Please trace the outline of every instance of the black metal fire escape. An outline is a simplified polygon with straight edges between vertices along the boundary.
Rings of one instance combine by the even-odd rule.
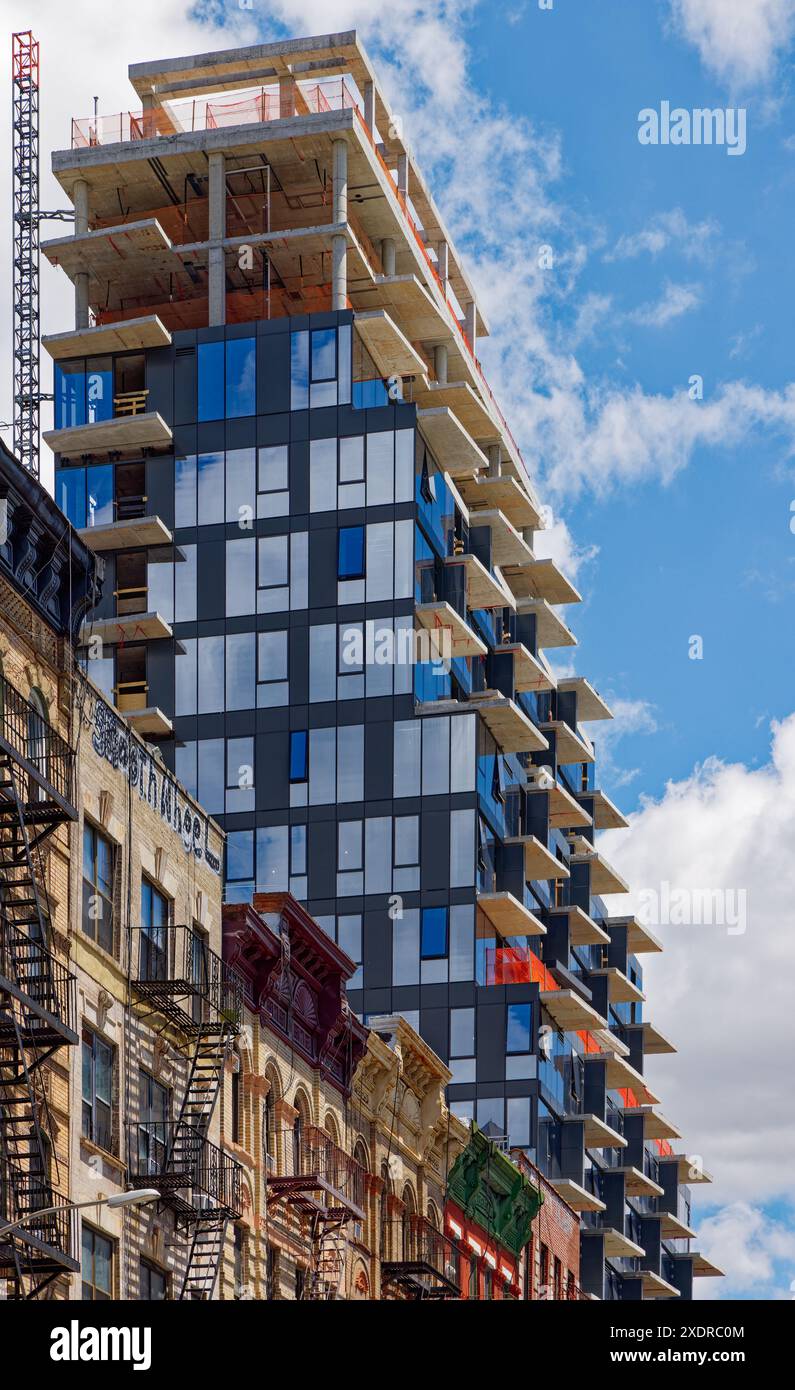
[[[242,983],[236,973],[187,925],[137,930],[138,950],[132,985],[135,996],[170,1023],[191,1055],[185,1091],[176,1120],[154,1124],[135,1122],[130,1125],[128,1165],[132,1186],[155,1186],[191,1242],[179,1299],[211,1299],[221,1258],[227,1222],[240,1216],[240,1166],[208,1139],[209,1128],[219,1092],[223,1065],[230,1041],[239,1030],[242,1007]]]
[[[74,1212],[60,1212],[35,1218],[36,1212],[62,1203],[52,1183],[47,1099],[42,1066],[59,1047],[78,1043],[74,1025],[76,999],[75,978],[50,952],[50,923],[40,846],[58,825],[78,818],[73,798],[74,756],[69,744],[19,692],[0,675],[0,1226],[14,1221],[25,1223],[0,1237],[0,1279],[5,1279],[9,1297],[33,1298],[58,1275],[80,1269],[74,1254]]]

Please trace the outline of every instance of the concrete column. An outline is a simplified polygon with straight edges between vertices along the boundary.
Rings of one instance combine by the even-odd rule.
[[[532,526],[529,526],[521,528],[521,534],[522,538],[532,551],[532,549],[534,540],[535,530]]]
[[[333,222],[342,223],[347,221],[348,203],[348,149],[346,140],[338,139],[333,142]]]
[[[87,273],[77,273],[74,280],[75,302],[75,329],[82,329],[89,327],[89,312],[88,289],[89,278]],[[74,229],[76,235],[88,232],[88,200],[89,190],[86,180],[78,179],[73,186],[72,195],[75,216]]]
[[[208,325],[214,326],[225,324],[225,254],[221,243],[226,233],[226,200],[225,157],[223,152],[212,151],[209,155],[209,253],[208,257],[209,287]]]
[[[381,242],[381,254],[383,273],[388,276],[394,276],[396,272],[396,244],[394,238],[384,238]]]
[[[343,139],[333,141],[333,223],[338,224],[347,223],[348,209],[348,151],[347,142]],[[346,257],[347,251],[346,236],[336,234],[332,239],[332,307],[336,312],[347,308],[347,272]]]
[[[367,127],[372,135],[375,130],[375,100],[374,83],[368,80],[364,85],[364,120]]]
[[[468,301],[465,307],[465,313],[464,330],[474,352],[476,348],[476,306],[474,301]]]
[[[397,183],[398,190],[408,196],[409,186],[409,165],[408,154],[398,154],[397,163],[397,172],[398,176]]]
[[[346,237],[342,235],[334,235],[332,239],[332,309],[338,312],[347,308],[347,266],[346,262],[347,248]]]
[[[501,474],[501,447],[499,443],[496,443],[487,445],[488,469],[488,477],[499,477]]]
[[[295,110],[296,102],[296,80],[291,76],[281,76],[279,80],[279,113],[280,119],[289,118],[296,114]]]
[[[440,383],[447,383],[448,379],[448,348],[446,344],[439,344],[434,347],[434,365],[436,380]]]
[[[439,276],[445,289],[447,289],[449,276],[448,253],[448,244],[444,241],[439,243],[436,249],[437,257],[437,268]]]

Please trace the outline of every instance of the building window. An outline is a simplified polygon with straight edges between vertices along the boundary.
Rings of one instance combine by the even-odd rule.
[[[231,540],[226,542],[226,617],[252,615],[256,610],[256,563],[257,559],[256,540],[252,539]]]
[[[531,1041],[531,1003],[516,1003],[507,1005],[506,1050],[508,1054],[526,1054],[532,1052]]]
[[[254,415],[256,411],[256,338],[231,338],[226,341],[226,366],[225,413],[228,418]]]
[[[112,953],[114,946],[114,910],[113,901],[114,879],[114,849],[112,843],[89,822],[85,820],[83,835],[82,931],[105,950]]]
[[[285,516],[289,514],[289,479],[288,446],[284,445],[262,447],[258,451],[258,484],[257,517],[270,517]]]
[[[338,579],[343,580],[365,578],[365,551],[364,544],[365,528],[361,526],[341,527],[338,534]]]
[[[168,1273],[147,1261],[142,1259],[139,1266],[139,1298],[143,1301],[164,1301],[168,1299],[169,1293]]]
[[[156,1175],[164,1171],[170,1108],[170,1095],[169,1090],[142,1068],[139,1073],[139,1109],[138,1142],[139,1171],[145,1174]]]
[[[113,1291],[113,1242],[84,1223],[82,1227],[82,1256],[81,1261],[82,1297],[84,1301],[111,1300]]]
[[[289,699],[288,664],[288,636],[286,630],[261,632],[257,633],[258,647],[258,665],[257,708],[265,708],[286,705]]]
[[[450,1010],[450,1058],[468,1058],[473,1056],[475,1052],[475,1008],[468,1008],[454,1008]]]
[[[226,759],[227,763],[225,809],[227,814],[238,812],[253,811],[255,807],[254,750],[254,737],[227,739],[226,748]]]
[[[240,1057],[236,1055],[235,1060],[238,1069],[233,1072],[231,1078],[231,1141],[239,1145],[242,1141],[241,1114],[241,1065]],[[236,1228],[236,1237],[238,1232]]]
[[[422,909],[421,938],[421,944],[420,955],[423,960],[439,959],[447,956],[448,946],[448,915],[446,906]]]
[[[106,1150],[113,1151],[112,1114],[114,1067],[114,1049],[90,1029],[84,1028],[82,1034],[82,1136]]]
[[[287,535],[263,537],[258,540],[258,571],[257,612],[264,613],[287,611],[290,606],[288,542]]]
[[[199,344],[197,350],[198,372],[198,421],[222,419],[224,415],[224,358],[225,346],[223,340]]]
[[[197,462],[197,518],[192,524],[204,525],[222,523],[224,519],[224,456],[222,452],[212,452],[199,455]]]
[[[296,783],[306,782],[308,778],[308,732],[304,730],[290,732],[290,783]]]
[[[166,980],[168,976],[168,929],[170,914],[169,900],[146,878],[142,878],[141,887],[141,957],[140,961],[141,979],[151,981]]]

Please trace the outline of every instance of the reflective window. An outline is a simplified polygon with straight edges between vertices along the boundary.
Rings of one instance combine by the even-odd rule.
[[[253,709],[256,705],[255,650],[256,633],[229,634],[226,638],[226,702],[225,706],[226,710]]]
[[[390,430],[367,435],[367,505],[371,506],[394,502],[394,433]]]
[[[309,408],[309,335],[307,331],[300,331],[291,334],[291,410]]]
[[[367,575],[367,602],[375,602],[389,599],[394,596],[394,577],[393,573],[394,559],[393,551],[394,541],[394,526],[392,522],[369,524],[366,529],[367,539],[366,571]]]
[[[311,440],[309,465],[310,475],[310,511],[314,512],[337,509],[337,440],[333,438]]]
[[[256,341],[253,337],[226,340],[226,416],[232,418],[256,414]]]
[[[61,429],[86,424],[85,364],[82,358],[74,361],[55,364],[54,379],[54,413],[55,429]]]
[[[256,542],[254,538],[226,541],[226,617],[253,614],[256,610],[255,572],[256,568]]]
[[[337,573],[340,580],[364,578],[364,526],[353,527],[340,527],[338,534],[338,560]]]
[[[527,1053],[531,1052],[531,1011],[532,1007],[530,1003],[514,1003],[507,1006],[506,1036],[506,1050],[507,1054]]]
[[[309,651],[309,697],[311,703],[335,700],[337,692],[337,624],[312,625],[310,630]]]
[[[255,804],[254,773],[254,741],[252,737],[228,739],[227,744],[227,758],[225,810],[229,814],[254,810]]]
[[[404,909],[403,916],[393,921],[392,981],[395,986],[419,983],[420,969],[420,929],[418,909]]]
[[[86,363],[86,421],[90,423],[112,419],[114,413],[113,390],[113,362],[110,356],[89,358]]]
[[[256,875],[258,891],[287,891],[289,887],[288,843],[289,827],[285,826],[259,827],[256,832],[256,854],[257,858]]]
[[[211,815],[224,814],[225,797],[224,738],[198,741],[197,778],[197,796],[204,809]]]
[[[452,1008],[450,1012],[450,1058],[472,1057],[475,1052],[475,1008]]]
[[[175,751],[175,773],[178,780],[185,788],[189,794],[197,798],[198,788],[198,770],[197,747],[196,742],[190,742],[181,745],[177,744]]]
[[[197,462],[197,525],[219,524],[224,521],[224,461],[222,452],[199,454]]]
[[[175,473],[175,526],[191,527],[197,525],[197,461],[195,456],[177,456],[174,461]]]
[[[435,907],[422,909],[420,954],[423,960],[430,959],[438,959],[447,955],[447,907]]]
[[[308,734],[306,730],[290,732],[290,782],[305,782],[308,777]]]
[[[198,675],[198,706],[197,710],[199,714],[219,712],[224,709],[224,636],[213,636],[198,639],[197,671]]]
[[[175,715],[194,715],[197,711],[197,639],[182,639],[176,643],[175,660]]]
[[[363,851],[362,820],[342,821],[338,823],[338,868],[341,872],[351,870],[361,870],[363,863]]]
[[[392,886],[395,891],[407,891],[416,890],[420,888],[419,871],[419,816],[408,816],[394,818],[394,844],[393,857],[394,869]]]
[[[449,942],[449,976],[451,981],[472,980],[474,975],[474,904],[463,904],[451,906],[449,916],[450,921]]]
[[[440,794],[449,792],[449,717],[441,718],[426,718],[422,720],[422,795]]]
[[[392,888],[392,817],[373,817],[365,820],[365,892],[369,894],[390,892]]]
[[[197,352],[198,372],[198,421],[222,419],[224,415],[224,361],[225,349],[223,341],[198,344]]]
[[[261,708],[287,705],[289,698],[288,667],[288,635],[285,629],[280,631],[263,632],[257,633],[258,649],[257,706]]]
[[[313,331],[311,335],[311,370],[313,382],[327,381],[336,378],[336,331],[333,327]]]
[[[114,851],[113,843],[86,820],[84,824],[83,844],[82,931],[109,953],[113,951],[114,941]]]
[[[86,526],[86,477],[84,468],[61,468],[56,475],[56,499],[59,506],[74,527],[80,529]]]
[[[252,830],[229,831],[226,838],[226,875],[227,879],[239,880],[253,878],[254,874],[254,835]]]
[[[116,520],[113,503],[113,465],[96,465],[88,467],[87,474],[86,506],[87,512],[85,524],[89,526],[109,524]]]
[[[157,549],[148,551],[146,569],[146,577],[147,593],[136,601],[145,604],[147,610],[158,612],[170,624],[174,618],[174,567],[171,549]],[[195,593],[193,607],[195,618]],[[187,600],[190,606],[190,595]]]
[[[421,743],[423,725],[424,721],[413,720],[409,721],[397,721],[394,725],[394,755],[393,794],[396,798],[420,795]]]
[[[453,810],[450,816],[450,887],[465,887],[474,884],[475,862],[475,809]]]
[[[255,515],[256,499],[255,475],[256,471],[256,451],[252,448],[247,449],[228,450],[226,454],[226,522],[246,525],[247,529],[252,529],[250,523]]]
[[[258,541],[258,577],[257,612],[279,612],[289,609],[289,594],[288,535],[262,537]]]
[[[288,445],[262,447],[258,451],[258,486],[257,517],[275,517],[289,514],[289,484]]]
[[[306,608],[308,603],[308,531],[292,532],[290,539],[290,609],[295,610]]]
[[[322,729],[313,729],[310,734],[310,768],[309,801],[311,805],[333,803],[335,799],[336,773],[336,732],[334,727]]]
[[[339,726],[336,732],[337,742],[337,779],[336,798],[339,803],[362,801],[364,792],[363,784],[364,768],[364,727],[361,725]],[[329,800],[335,799],[333,792]]]
[[[197,548],[195,544],[175,547],[173,572],[174,580],[174,619],[178,622],[196,621],[197,612]]]
[[[507,1127],[510,1147],[528,1148],[531,1143],[531,1103],[529,1097],[515,1097],[507,1099]]]

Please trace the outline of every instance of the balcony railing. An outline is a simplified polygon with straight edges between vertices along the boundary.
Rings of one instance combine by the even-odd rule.
[[[133,1187],[153,1187],[160,1191],[163,1200],[177,1212],[178,1216],[188,1222],[204,1218],[238,1218],[241,1212],[241,1167],[237,1162],[195,1128],[182,1121],[139,1120],[127,1122],[128,1156],[128,1174]]]
[[[268,1190],[274,1200],[282,1198],[305,1213],[323,1209],[329,1219],[365,1221],[367,1171],[332,1140],[326,1132],[314,1126],[305,1126],[298,1130],[285,1130],[282,1135],[283,1143],[282,1161],[278,1172],[271,1170],[267,1176]]]
[[[184,1032],[192,1033],[204,1031],[220,1025],[239,1026],[242,1010],[242,982],[238,974],[213,951],[200,935],[187,926],[134,927],[137,940],[133,948],[133,987],[138,997],[147,1001]]]
[[[44,808],[54,802],[73,819],[77,816],[74,806],[74,754],[69,744],[39,711],[4,676],[0,676],[0,748],[11,754],[22,774],[21,798],[27,805],[36,804]]]
[[[460,1255],[457,1247],[426,1218],[417,1214],[409,1214],[384,1223],[382,1230],[382,1281],[398,1287],[410,1297],[447,1298],[460,1296]]]
[[[76,1014],[76,977],[37,940],[6,922],[0,921],[0,990],[4,980],[21,996],[22,1008],[16,1019],[26,1045],[52,1046],[64,1041],[78,1042],[73,1029]],[[0,1010],[0,1047],[15,1031],[10,1011]]]

